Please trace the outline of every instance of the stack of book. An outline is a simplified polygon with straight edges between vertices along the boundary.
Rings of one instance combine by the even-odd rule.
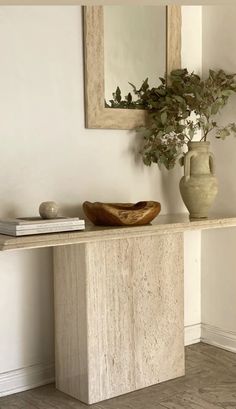
[[[81,230],[85,230],[85,221],[80,219],[77,217],[72,218],[68,217],[58,217],[54,219],[43,219],[39,217],[32,217],[28,218],[4,219],[0,219],[0,234],[4,234],[14,236],[19,236],[39,234],[52,233],[64,232]]]

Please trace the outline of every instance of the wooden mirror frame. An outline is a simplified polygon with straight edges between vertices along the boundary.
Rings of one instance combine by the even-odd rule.
[[[105,98],[104,60],[104,29],[103,6],[83,6],[84,37],[84,53],[85,67],[84,71],[85,91],[85,123],[87,128],[104,129],[132,129],[145,124],[146,112],[145,110],[105,108],[104,102]],[[166,65],[167,73],[174,69],[181,67],[181,6],[166,6],[166,17],[167,21],[166,28],[166,41],[167,45],[166,56]]]

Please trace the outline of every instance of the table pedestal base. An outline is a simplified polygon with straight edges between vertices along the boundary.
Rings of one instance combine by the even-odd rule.
[[[54,252],[56,363],[56,385],[58,389],[88,404],[94,403],[184,375],[183,270],[183,232],[174,234],[154,235],[125,239],[117,239],[55,247]]]

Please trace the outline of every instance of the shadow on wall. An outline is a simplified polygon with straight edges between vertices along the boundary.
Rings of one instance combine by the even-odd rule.
[[[2,209],[1,216],[2,218],[4,213],[4,218],[14,218],[19,217],[19,210],[18,206],[13,204],[12,202],[8,203],[5,202],[5,203],[6,204],[2,203]]]
[[[236,139],[233,135],[229,136],[224,140],[216,139],[213,133],[210,138],[211,146],[211,150],[215,156],[216,168],[216,173],[219,186],[219,190],[212,210],[213,212],[235,216],[236,200],[236,186],[235,182],[236,162],[235,160],[236,156]],[[236,95],[232,96],[229,104],[224,109],[221,115],[217,115],[217,121],[221,127],[228,123],[235,122]]]
[[[82,203],[79,203],[75,205],[71,205],[60,203],[60,216],[73,217],[85,218],[84,217],[84,215],[82,207]]]
[[[22,266],[22,273],[21,286],[18,287],[19,301],[18,307],[21,312],[21,320],[20,325],[21,335],[19,334],[22,341],[22,348],[20,352],[23,365],[28,366],[38,363],[43,364],[54,364],[54,309],[53,286],[53,270],[52,249],[47,249],[32,250],[26,251],[24,255],[21,252],[18,260]],[[29,385],[32,379],[28,379]]]
[[[185,213],[188,211],[184,205],[180,195],[179,182],[183,174],[183,168],[176,164],[175,168],[171,170],[166,170],[164,167],[161,171],[161,180],[163,196],[164,200],[166,204],[166,213]]]
[[[211,149],[215,155],[216,165],[216,173],[218,181],[219,187],[219,191],[214,204],[213,209],[214,212],[219,213],[235,216],[236,200],[236,189],[235,178],[236,164],[235,160],[236,150],[236,138],[230,137],[227,141],[215,140],[212,139],[211,145]]]
[[[2,308],[3,316],[1,320],[0,336],[1,342],[1,350],[3,352],[0,356],[0,373],[14,370],[17,368],[26,368],[32,365],[54,363],[54,333],[53,288],[52,253],[51,249],[38,249],[36,250],[6,252],[0,253],[1,269],[0,305]],[[7,351],[11,351],[10,355]]]

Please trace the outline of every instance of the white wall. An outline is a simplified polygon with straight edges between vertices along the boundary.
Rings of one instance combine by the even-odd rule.
[[[236,351],[236,299],[235,295],[236,281],[235,247],[236,243],[236,229],[226,229],[218,231],[211,231],[202,233],[202,303],[203,339]],[[236,6],[227,6],[203,6],[203,70],[206,75],[209,68],[217,69],[221,68],[231,73],[236,71],[236,37],[235,32]],[[222,214],[235,214],[236,202],[236,186],[235,182],[236,162],[236,141],[235,137],[230,137],[224,141],[212,139],[212,149],[216,156],[217,172],[219,183],[219,193],[215,203],[214,210]],[[235,121],[236,101],[235,95],[230,104],[223,112],[219,119],[219,123],[224,124]]]
[[[34,364],[54,362],[53,342],[53,309],[52,300],[53,292],[52,261],[51,252],[48,248],[43,250],[19,251],[1,253],[1,262],[0,311],[1,316],[0,337],[0,364],[1,372],[6,372]]]
[[[161,173],[157,167],[147,168],[133,154],[136,138],[133,132],[104,130],[89,130],[84,128],[82,33],[81,7],[9,7],[0,7],[0,113],[1,168],[0,177],[1,194],[0,217],[20,215],[36,215],[39,203],[44,200],[56,200],[66,215],[81,215],[81,204],[84,200],[119,201],[158,200],[162,203],[163,214],[185,211],[177,188],[182,169]],[[53,375],[53,304],[51,250],[10,252],[0,255],[0,314],[1,318],[0,333],[0,375],[0,394],[49,380]],[[200,286],[200,234],[192,233],[186,235],[185,246],[187,257],[185,261],[186,273],[186,325],[191,326],[200,322],[199,290]],[[201,16],[195,7],[185,11],[183,17],[183,27],[193,39],[198,51],[193,51],[189,44],[183,43],[183,63],[197,69],[201,66],[200,38]],[[31,368],[35,368],[34,376],[31,376]],[[188,22],[191,17],[192,25]]]
[[[200,325],[201,321],[201,232],[186,232],[184,241],[185,263],[184,262],[185,277],[185,344],[192,344],[195,340],[199,341],[201,333],[201,329]],[[202,6],[186,6],[182,8],[182,66],[188,68],[189,72],[193,70],[201,75],[202,65]]]

